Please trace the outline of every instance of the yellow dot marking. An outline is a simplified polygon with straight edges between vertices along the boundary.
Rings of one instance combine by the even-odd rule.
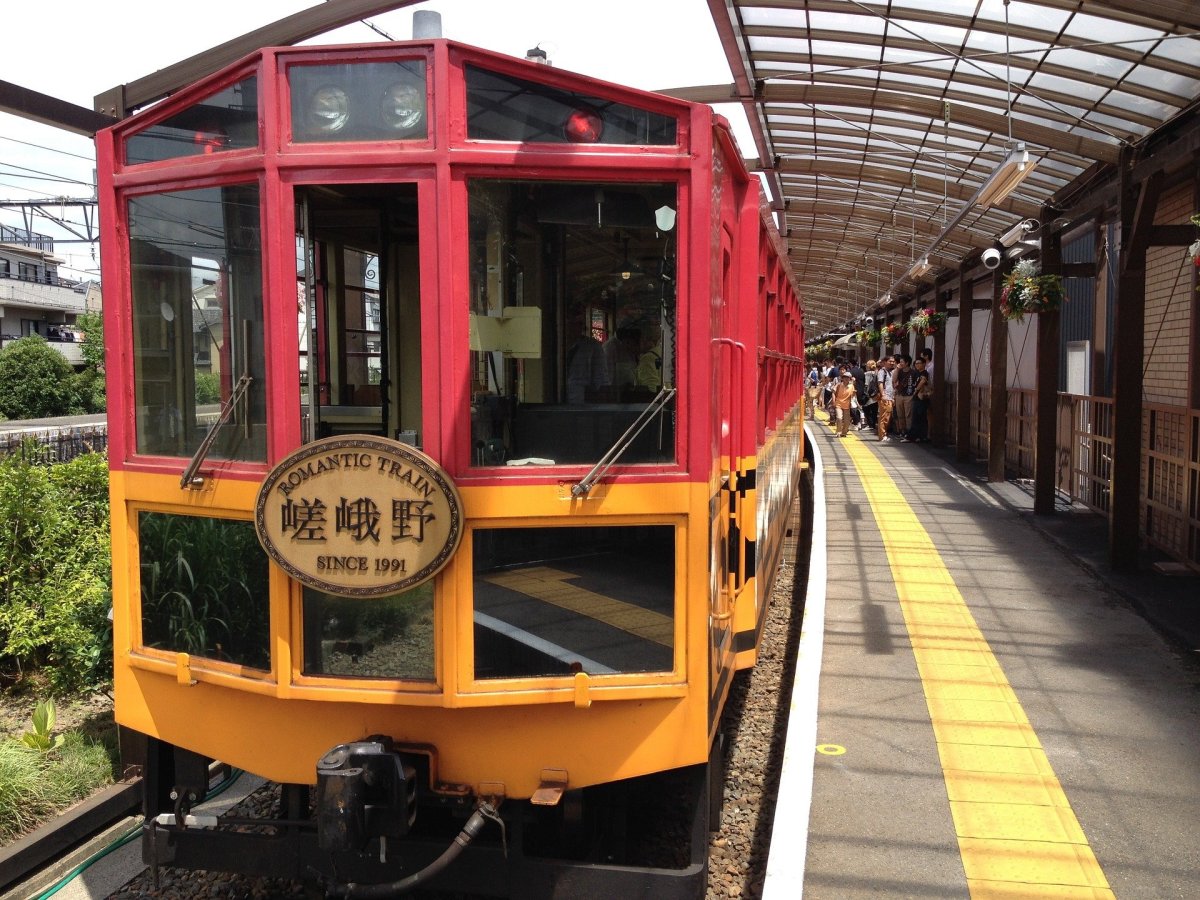
[[[1011,898],[1110,898],[1114,896],[1044,752],[1016,696],[927,532],[875,455],[860,441],[842,444],[856,466],[879,527],[923,687],[945,779],[949,803],[972,900]]]
[[[674,623],[670,617],[638,606],[577,587],[567,582],[580,576],[548,567],[532,567],[485,577],[488,582],[604,623],[650,641],[669,647],[673,645]]]
[[[822,744],[817,746],[816,749],[819,754],[830,756],[837,756],[844,755],[846,751],[845,747],[833,744]]]

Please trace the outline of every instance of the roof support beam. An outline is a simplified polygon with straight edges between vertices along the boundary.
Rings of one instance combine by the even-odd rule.
[[[1121,248],[1113,331],[1121,338],[1114,342],[1112,490],[1109,519],[1109,559],[1115,571],[1133,571],[1138,566],[1140,503],[1140,474],[1142,431],[1142,359],[1144,350],[1146,254],[1162,181],[1162,172],[1156,172],[1139,184],[1131,178],[1131,166],[1128,159],[1121,167],[1120,194]]]
[[[1057,310],[1039,314],[1037,318],[1036,375],[1036,410],[1034,480],[1034,513],[1041,515],[1049,515],[1055,513],[1058,415],[1058,398],[1060,355],[1060,329],[1061,313]],[[1041,236],[1041,272],[1047,275],[1061,275],[1061,233],[1047,228]],[[1049,222],[1054,218],[1053,208],[1044,207],[1040,221]]]
[[[735,83],[731,86],[732,94],[717,102],[740,101],[745,112],[768,186],[772,210],[778,212],[785,208],[783,187],[774,165],[775,154],[772,148],[769,129],[759,94],[761,85],[752,78],[753,67],[748,42],[745,38],[736,3],[732,0],[708,0],[708,6]]]

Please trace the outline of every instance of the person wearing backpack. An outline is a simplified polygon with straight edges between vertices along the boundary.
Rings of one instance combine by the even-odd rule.
[[[877,363],[874,359],[867,361],[864,376],[864,385],[860,398],[864,421],[861,427],[874,431],[877,427],[879,408],[878,404],[879,390]]]

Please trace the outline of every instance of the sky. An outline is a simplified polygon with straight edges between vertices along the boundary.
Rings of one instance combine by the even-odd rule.
[[[543,48],[556,67],[648,90],[706,84],[728,84],[732,80],[705,0],[519,0],[431,0],[368,20],[396,40],[411,39],[413,11],[430,8],[441,13],[443,36],[519,57],[535,45]],[[91,109],[95,95],[116,85],[126,83],[295,12],[318,5],[314,0],[209,0],[181,15],[182,4],[168,0],[49,0],[43,3],[9,3],[4,14],[5,47],[0,56],[0,78]],[[0,200],[91,197],[95,160],[91,139],[0,112]],[[48,219],[34,219],[31,230],[56,238],[56,254],[67,261],[59,271],[65,278],[98,278],[98,246],[67,242],[75,237]],[[356,23],[304,43],[313,44],[373,42],[385,39],[366,25]],[[755,155],[743,117],[735,104],[716,108],[732,121],[744,154]],[[0,209],[0,223],[24,228],[20,210]],[[81,224],[81,211],[64,207],[59,217]]]

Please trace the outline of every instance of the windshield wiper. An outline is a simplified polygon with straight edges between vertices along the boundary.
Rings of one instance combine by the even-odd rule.
[[[249,375],[243,374],[236,383],[228,399],[223,406],[219,417],[202,441],[182,475],[180,483],[180,488],[197,487],[203,483],[203,478],[197,477],[197,472],[207,456],[219,431],[228,421],[235,407],[245,394],[252,380]]]
[[[585,497],[596,482],[607,473],[629,447],[654,416],[660,413],[676,392],[675,388],[663,387],[658,394],[639,415],[629,427],[583,478],[570,489],[573,498]]]

